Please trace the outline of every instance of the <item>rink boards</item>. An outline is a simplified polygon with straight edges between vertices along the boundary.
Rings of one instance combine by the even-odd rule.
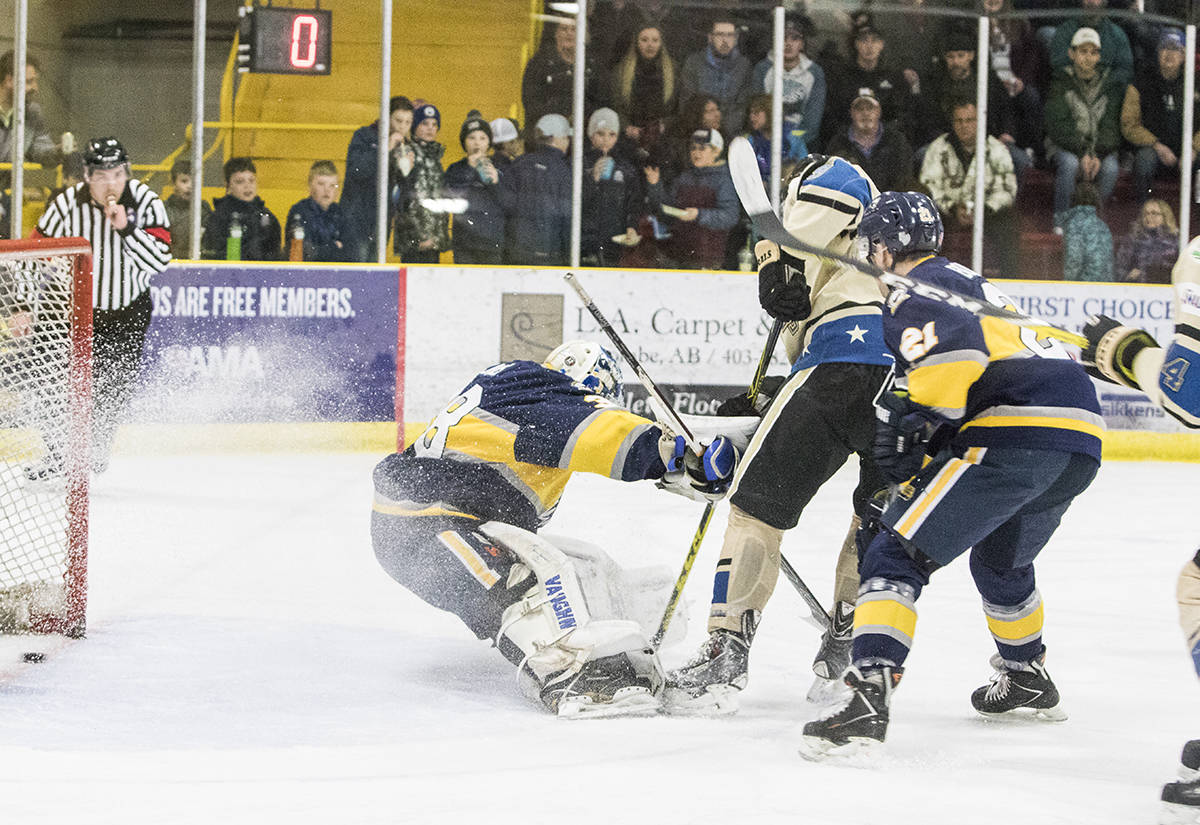
[[[425,421],[485,365],[518,358],[539,359],[562,339],[604,337],[562,276],[566,270],[509,267],[274,265],[175,263],[153,283],[154,315],[146,347],[144,381],[132,411],[138,425],[121,439],[126,448],[289,449],[388,449],[394,442],[396,421]],[[577,277],[648,372],[683,413],[710,414],[721,399],[745,389],[764,345],[771,320],[758,308],[756,281],[745,273],[580,269]],[[1079,330],[1087,316],[1101,311],[1165,340],[1173,330],[1171,289],[1165,286],[1004,280],[1000,284],[1020,309],[1069,330]],[[1137,393],[1103,383],[1098,387],[1110,435],[1105,445],[1108,457],[1200,460],[1200,442]],[[627,370],[627,400],[634,411],[644,411],[645,393]],[[787,369],[780,345],[769,372],[782,375]]]

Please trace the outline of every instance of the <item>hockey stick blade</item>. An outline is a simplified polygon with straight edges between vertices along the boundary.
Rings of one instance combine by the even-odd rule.
[[[1045,321],[1014,310],[1000,307],[983,300],[888,271],[867,262],[807,244],[789,232],[771,206],[762,184],[754,151],[748,140],[738,136],[730,144],[728,165],[735,189],[757,233],[783,247],[788,247],[822,259],[838,262],[878,279],[888,287],[958,307],[979,316],[996,318],[1032,329],[1047,336],[1081,347],[1087,347],[1087,340],[1084,336],[1055,326]]]

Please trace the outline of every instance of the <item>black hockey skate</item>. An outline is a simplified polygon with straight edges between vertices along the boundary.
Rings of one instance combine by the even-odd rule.
[[[815,761],[830,756],[847,757],[873,750],[884,741],[888,725],[891,696],[903,673],[903,669],[896,667],[874,667],[864,668],[850,667],[843,677],[852,694],[840,709],[828,716],[805,724],[800,752],[804,758]]]
[[[807,695],[808,701],[821,705],[846,698],[845,684],[840,677],[850,665],[853,629],[854,603],[842,601],[834,604],[829,628],[822,634],[820,646],[812,665],[816,678]]]
[[[1018,715],[1030,710],[1035,718],[1051,721],[1065,721],[1068,715],[1061,707],[1060,696],[1045,667],[1045,650],[1033,660],[1026,663],[1017,663],[1001,659],[998,654],[991,657],[990,662],[995,670],[988,684],[976,689],[971,696],[971,703],[975,710],[985,716],[994,717],[1012,713]]]
[[[694,658],[681,667],[667,674],[667,683],[664,692],[664,707],[668,712],[677,714],[720,715],[734,713],[738,708],[736,694],[748,683],[748,656],[760,613],[750,610],[742,615],[742,632],[722,629],[712,631]]]
[[[541,701],[552,711],[563,718],[599,718],[617,716],[654,715],[660,707],[660,700],[655,694],[651,679],[638,673],[626,653],[590,660],[576,674],[565,673],[559,678],[550,679],[541,692]]]
[[[1185,744],[1181,756],[1181,763],[1178,770],[1180,781],[1169,783],[1163,787],[1161,797],[1163,804],[1159,822],[1165,825],[1184,825],[1184,823],[1200,823],[1200,740],[1191,740]]]

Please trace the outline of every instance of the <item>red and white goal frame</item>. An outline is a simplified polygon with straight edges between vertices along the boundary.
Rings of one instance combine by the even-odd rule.
[[[55,633],[81,638],[86,630],[88,524],[92,394],[91,378],[93,275],[90,245],[82,238],[36,238],[0,242],[0,633]],[[38,468],[51,467],[45,478],[36,478]]]

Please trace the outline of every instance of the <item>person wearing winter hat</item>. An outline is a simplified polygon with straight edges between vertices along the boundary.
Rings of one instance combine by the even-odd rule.
[[[444,185],[444,171],[440,163],[446,148],[436,140],[441,124],[440,112],[433,104],[426,102],[415,107],[412,127],[414,163],[409,179],[411,196],[398,212],[394,240],[394,249],[404,263],[438,263],[441,251],[449,249],[449,216],[444,212],[433,212],[425,205],[428,200],[442,197]]]
[[[502,175],[487,154],[493,134],[490,124],[476,111],[471,110],[460,130],[460,143],[467,156],[448,167],[444,176],[448,195],[464,198],[468,202],[465,211],[454,215],[451,239],[455,264],[498,264],[502,262],[505,221],[497,190]]]
[[[585,170],[582,193],[582,211],[581,255],[585,262],[600,266],[612,266],[618,263],[624,247],[636,245],[639,241],[636,229],[641,215],[642,194],[638,172],[628,161],[614,152],[620,132],[620,121],[616,112],[608,108],[601,108],[592,113],[586,129],[590,145],[585,149],[583,161]]]
[[[508,118],[498,118],[491,121],[489,125],[491,130],[493,151],[492,162],[498,169],[503,170],[525,152],[524,141],[516,124]]]

